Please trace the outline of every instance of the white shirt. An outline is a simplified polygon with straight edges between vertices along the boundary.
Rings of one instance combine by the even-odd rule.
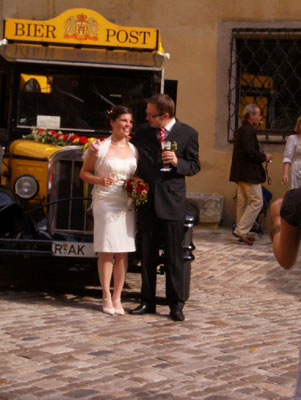
[[[173,119],[164,127],[165,129],[165,138],[167,138],[169,133],[173,127],[176,122],[176,119],[175,118],[171,118]],[[157,138],[160,139],[160,129],[157,134]]]
[[[165,132],[166,138],[173,127],[176,122],[176,120],[174,117],[165,127]]]

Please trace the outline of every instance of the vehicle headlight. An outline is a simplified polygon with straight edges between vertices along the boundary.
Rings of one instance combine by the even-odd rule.
[[[39,190],[39,184],[35,177],[31,175],[20,175],[16,180],[14,184],[14,188],[15,192],[19,197],[23,199],[30,200],[36,196]]]

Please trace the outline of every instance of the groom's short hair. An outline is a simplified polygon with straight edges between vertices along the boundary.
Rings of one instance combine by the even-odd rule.
[[[175,117],[175,104],[173,100],[169,95],[165,94],[157,94],[150,97],[147,101],[147,103],[150,103],[155,105],[157,109],[159,114],[163,114],[168,113],[170,118],[171,118]]]

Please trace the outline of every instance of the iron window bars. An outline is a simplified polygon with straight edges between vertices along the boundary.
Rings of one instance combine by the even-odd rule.
[[[261,143],[284,143],[286,136],[290,135],[294,129],[297,118],[301,113],[301,29],[274,29],[237,28],[232,30],[230,49],[229,83],[228,96],[228,141],[232,142],[236,131],[239,126],[243,108],[250,103],[256,103],[261,109],[263,117],[263,122],[257,134]]]

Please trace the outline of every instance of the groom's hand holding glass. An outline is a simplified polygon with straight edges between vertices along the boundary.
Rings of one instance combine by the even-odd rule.
[[[176,155],[176,151],[175,144],[171,142],[171,146],[170,150],[166,150],[165,148],[161,155],[163,164],[166,165],[170,164],[175,167],[177,166],[178,160]]]

